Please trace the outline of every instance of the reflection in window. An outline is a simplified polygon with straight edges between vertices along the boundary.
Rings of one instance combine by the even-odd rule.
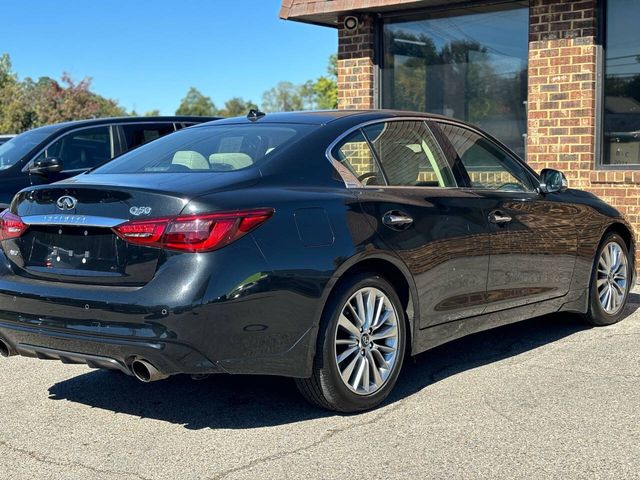
[[[607,2],[606,23],[606,38],[604,118],[604,145],[602,163],[608,165],[640,165],[640,37],[637,30],[640,19],[640,3],[636,0],[617,0]]]
[[[515,2],[496,10],[472,8],[435,14],[421,20],[401,21],[391,19],[384,25],[383,107],[443,114],[471,122],[492,133],[520,155],[524,156],[526,116],[528,43],[528,2]]]
[[[533,191],[535,187],[525,169],[520,164],[491,142],[472,131],[449,124],[441,124],[440,127],[457,153],[457,161],[460,161],[468,176],[468,180],[472,188],[508,191]]]

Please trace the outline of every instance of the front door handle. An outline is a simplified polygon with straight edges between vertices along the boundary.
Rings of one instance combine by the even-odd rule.
[[[488,217],[489,222],[491,223],[500,225],[508,223],[512,221],[512,217],[498,210],[495,210],[490,213]]]
[[[402,230],[407,228],[413,224],[413,218],[406,214],[402,212],[394,211],[390,211],[385,213],[382,219],[383,224],[391,228],[396,229]]]

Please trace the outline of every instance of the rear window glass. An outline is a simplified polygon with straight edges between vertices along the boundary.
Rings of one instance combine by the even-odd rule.
[[[239,170],[253,166],[283,147],[299,139],[314,127],[309,125],[269,124],[265,125],[227,125],[200,127],[185,129],[147,144],[123,155],[95,170],[97,174],[184,172],[219,172]]]

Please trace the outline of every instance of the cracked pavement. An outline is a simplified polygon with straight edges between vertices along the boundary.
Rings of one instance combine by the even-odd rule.
[[[395,392],[380,409],[358,415],[337,415],[307,406],[288,378],[214,376],[197,382],[181,376],[147,385],[118,373],[91,370],[86,367],[14,357],[0,361],[0,471],[4,479],[156,479],[179,478],[237,479],[448,478],[612,478],[640,478],[640,310],[640,294],[635,289],[624,321],[608,328],[587,328],[570,315],[551,315],[475,335],[432,350],[406,362]]]

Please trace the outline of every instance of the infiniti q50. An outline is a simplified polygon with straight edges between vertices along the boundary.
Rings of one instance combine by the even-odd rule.
[[[468,124],[438,116],[388,111],[274,113],[222,120],[179,131],[123,155],[92,171],[55,184],[30,187],[18,193],[0,219],[0,352],[116,369],[147,382],[178,374],[198,376],[217,373],[293,376],[303,396],[320,407],[349,412],[373,408],[385,399],[396,382],[405,358],[464,335],[556,311],[576,312],[592,325],[608,325],[620,320],[634,276],[635,239],[630,226],[620,213],[590,193],[568,188],[563,173],[550,169],[537,174],[495,139]]]

